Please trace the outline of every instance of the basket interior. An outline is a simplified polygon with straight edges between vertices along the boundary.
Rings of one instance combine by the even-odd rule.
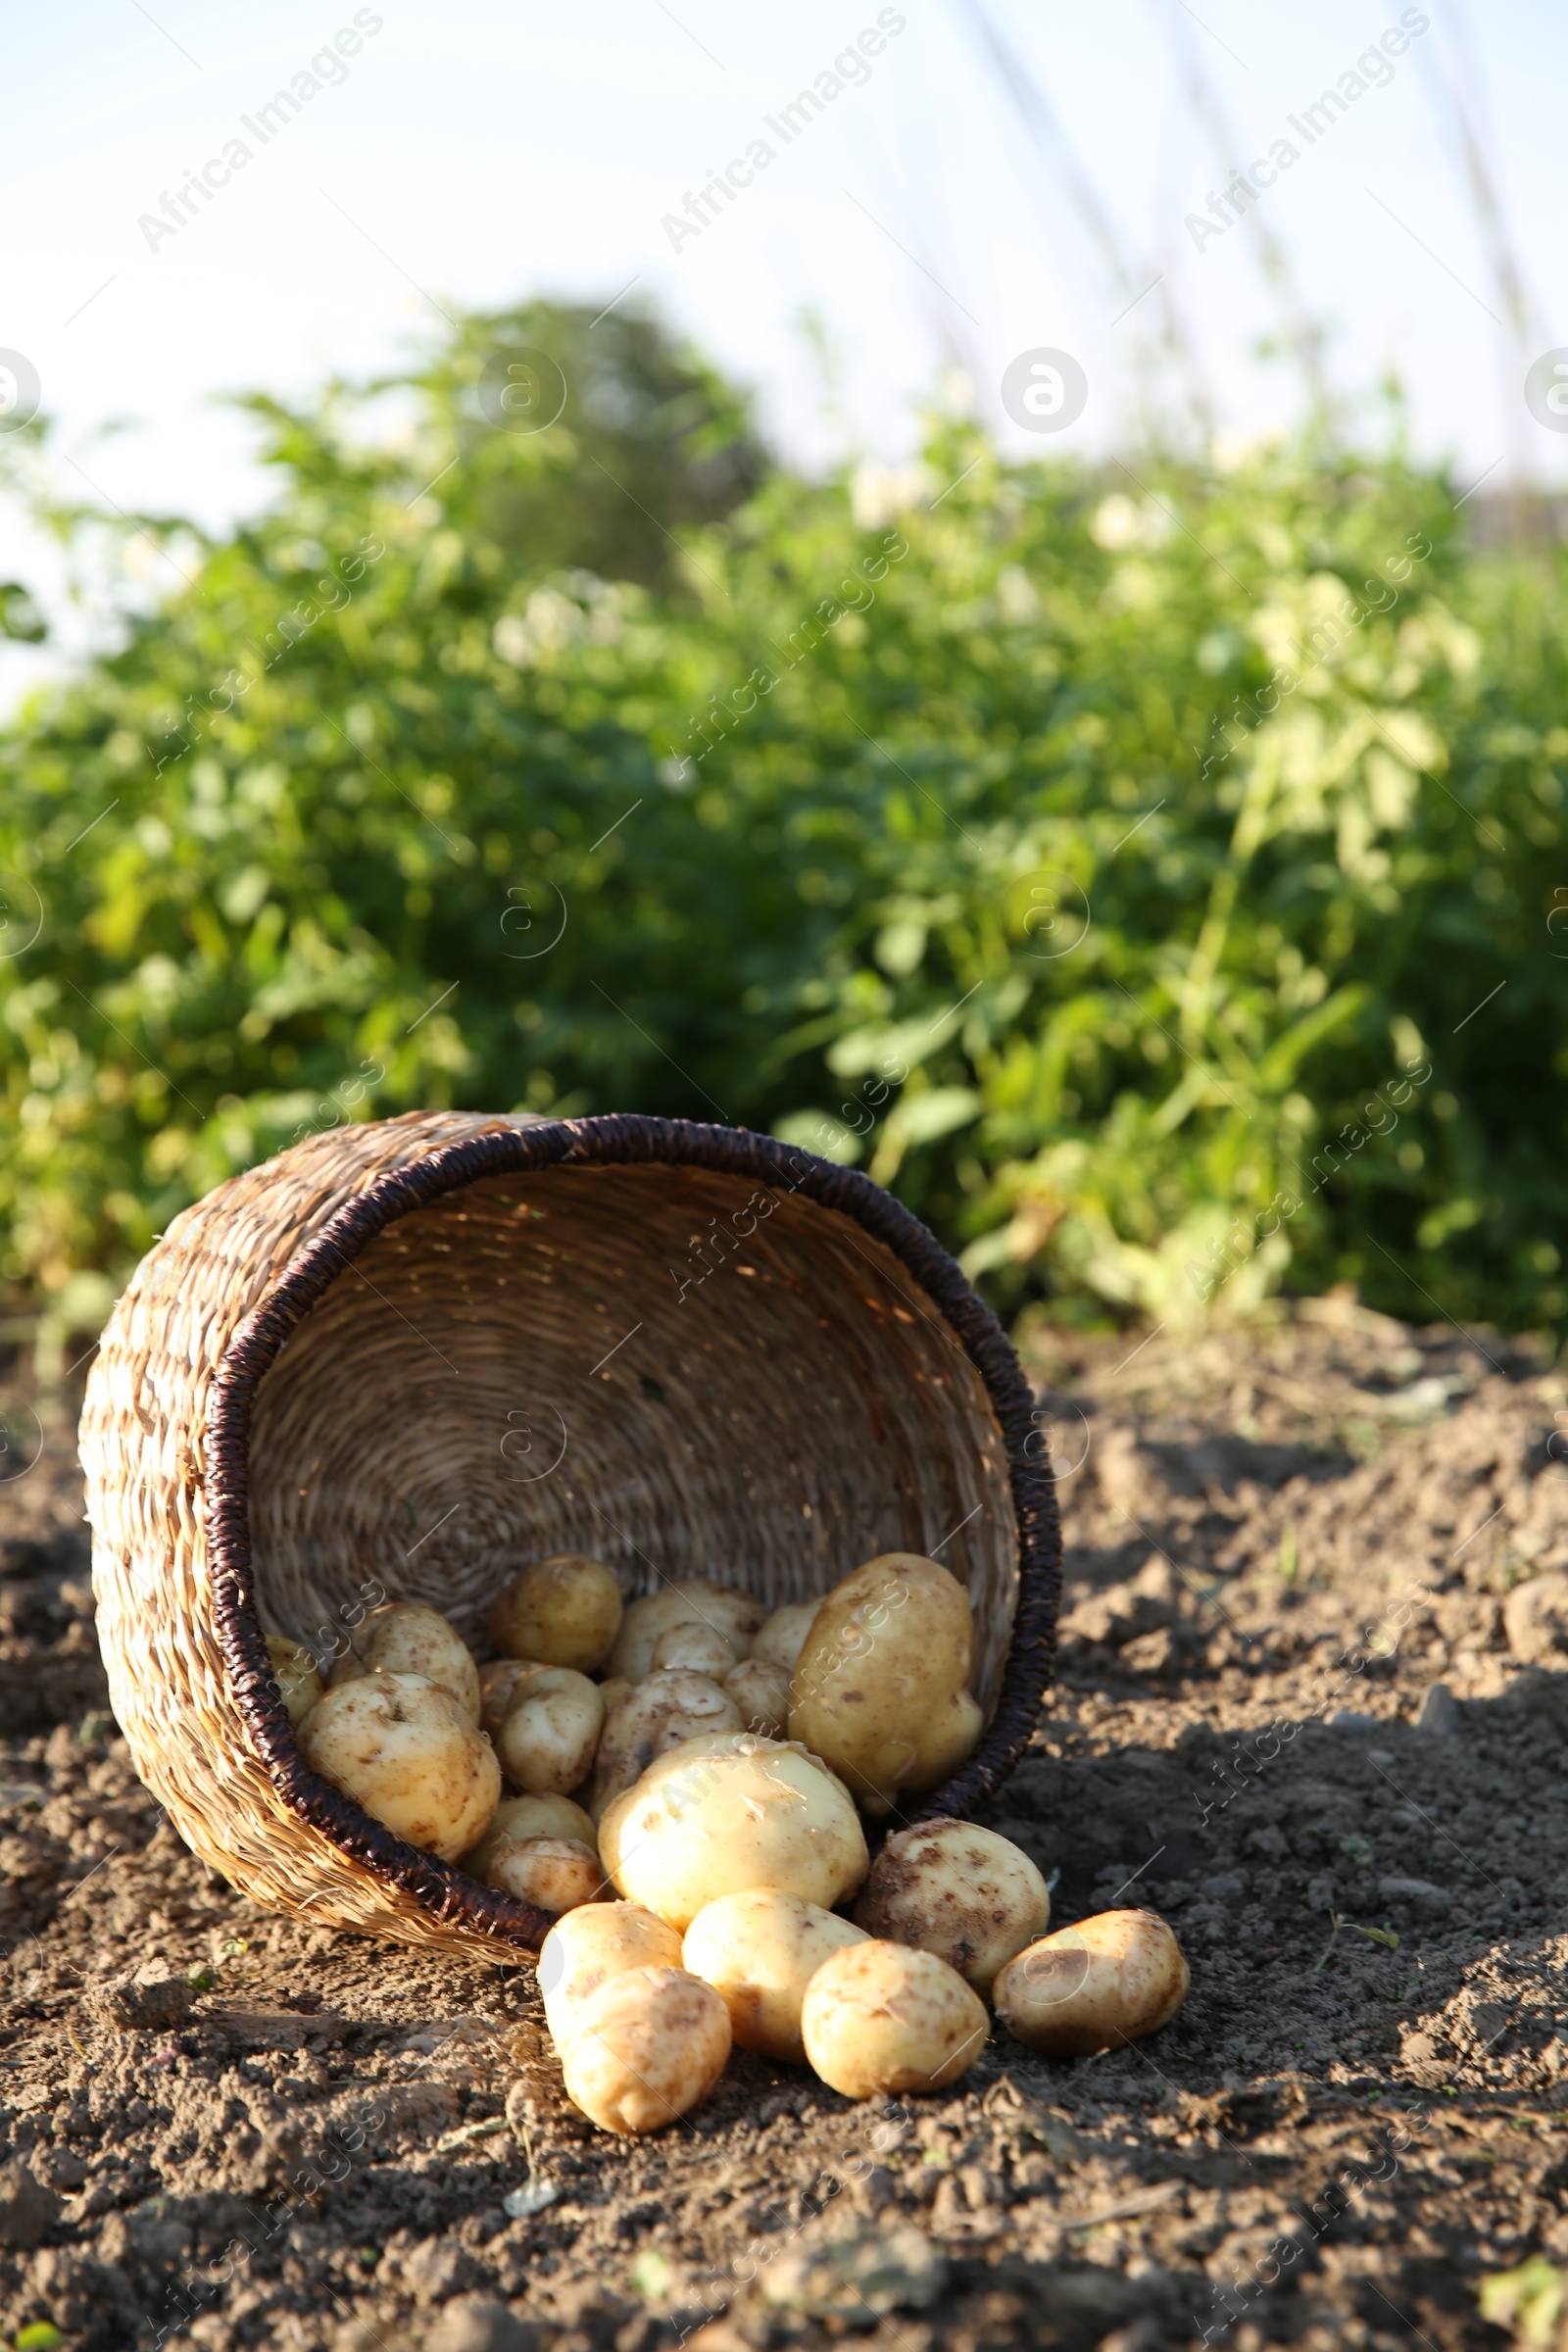
[[[386,1225],[307,1313],[259,1386],[249,1452],[250,1520],[259,1609],[267,1631],[329,1646],[368,1596],[424,1600],[448,1612],[481,1659],[492,1653],[484,1612],[493,1594],[529,1560],[573,1548],[604,1558],[632,1596],[688,1576],[749,1587],[772,1607],[819,1594],[873,1553],[900,1548],[938,1555],[967,1587],[976,1616],[975,1694],[994,1711],[1016,1601],[1018,1546],[1004,1440],[979,1373],[898,1258],[847,1215],[718,1171],[659,1164],[551,1168],[474,1182]]]

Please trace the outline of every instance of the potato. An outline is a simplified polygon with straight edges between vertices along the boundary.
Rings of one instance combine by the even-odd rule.
[[[484,1878],[492,1852],[504,1842],[543,1838],[578,1840],[597,1852],[597,1835],[589,1814],[564,1794],[542,1793],[504,1798],[497,1806],[486,1835],[461,1857],[462,1867],[477,1878]]]
[[[652,1651],[650,1671],[686,1670],[704,1674],[719,1682],[738,1664],[737,1651],[715,1628],[691,1619],[667,1628],[658,1639]]]
[[[937,2090],[953,2081],[972,2063],[986,2042],[990,2023],[982,2000],[950,1966],[934,1954],[880,1939],[869,1939],[831,1954],[808,1984],[802,2007],[802,2036],[808,2063],[822,2079],[848,2098],[860,2099],[891,2092]]]
[[[608,1566],[588,1555],[563,1552],[525,1566],[491,1605],[491,1630],[498,1647],[509,1655],[588,1673],[602,1664],[614,1645],[621,1624],[624,1604],[618,1584]]]
[[[622,1702],[638,1686],[627,1677],[612,1677],[598,1685],[606,1716]]]
[[[565,2088],[572,2102],[605,2130],[624,2133],[651,2132],[686,2113],[710,2092],[722,2073],[731,2045],[729,2012],[714,1989],[679,1967],[646,1967],[612,1976],[583,2004],[562,2057]]]
[[[537,1977],[549,2030],[559,2049],[564,2049],[573,2034],[577,2013],[606,1981],[618,1973],[655,1966],[679,1968],[682,1940],[673,1929],[642,1905],[621,1901],[583,1906],[562,1918],[546,1936],[539,1955]]]
[[[786,1732],[789,1704],[789,1677],[782,1669],[758,1660],[754,1655],[733,1668],[723,1679],[723,1686],[739,1708],[746,1729],[767,1738],[783,1738]]]
[[[817,1758],[798,1745],[743,1735],[722,1752],[671,1751],[605,1811],[600,1824],[600,1853],[620,1894],[647,1905],[684,1932],[698,1912],[723,1894],[757,1886],[774,1887],[829,1909],[857,1887],[867,1871],[867,1852],[860,1822],[847,1790]]]
[[[308,1764],[400,1837],[447,1861],[457,1860],[486,1830],[500,1793],[500,1768],[490,1744],[451,1693],[420,1675],[381,1671],[327,1690],[301,1728],[300,1744]]]
[[[728,2007],[734,2040],[741,2046],[777,2060],[804,2063],[806,2054],[801,2035],[801,2006],[809,1981],[831,1952],[866,1939],[861,1930],[813,1903],[771,1887],[756,1887],[719,1897],[700,1911],[685,1933],[683,1966],[714,1986]]]
[[[527,1793],[564,1793],[579,1785],[592,1767],[603,1722],[603,1702],[598,1689],[586,1676],[568,1668],[544,1667],[523,1682],[504,1722],[498,1745],[502,1764],[509,1778]]]
[[[493,1742],[498,1740],[508,1713],[517,1693],[519,1683],[541,1669],[537,1662],[511,1658],[490,1661],[479,1670],[481,1727],[491,1738]]]
[[[655,1757],[705,1732],[733,1733],[745,1729],[739,1705],[718,1684],[704,1676],[674,1671],[648,1676],[606,1721],[600,1740],[589,1808],[597,1821],[611,1802],[634,1785]]]
[[[1059,2057],[1081,2056],[1120,2047],[1166,2025],[1181,2006],[1190,1984],[1190,1971],[1173,1932],[1161,1917],[1148,1910],[1133,1908],[1104,1912],[1062,1929],[1026,1948],[1000,1971],[993,1986],[996,2012],[1016,2037],[1037,2052]]]
[[[522,1838],[503,1838],[491,1855],[484,1876],[486,1885],[559,1915],[598,1899],[605,1890],[607,1882],[595,1847],[579,1840],[551,1836]]]
[[[937,1817],[890,1837],[876,1858],[854,1913],[856,1923],[872,1936],[935,1953],[960,1974],[982,1996],[989,1996],[998,1970],[1048,1929],[1051,1906],[1046,1881],[1030,1857],[999,1834],[958,1821]]]
[[[438,1611],[419,1603],[391,1602],[371,1612],[350,1636],[350,1648],[333,1663],[328,1686],[335,1690],[372,1673],[418,1676],[451,1692],[472,1724],[480,1723],[479,1672],[468,1649],[448,1620]]]
[[[956,1578],[934,1561],[909,1553],[888,1553],[861,1565],[820,1603],[792,1676],[789,1734],[830,1764],[871,1814],[888,1812],[898,1790],[933,1788],[949,1774],[980,1734],[980,1710],[964,1690],[972,1656],[972,1618],[967,1596]]]
[[[268,1636],[266,1642],[281,1701],[295,1730],[322,1695],[323,1686],[314,1653],[302,1644],[282,1637]]]
[[[662,1588],[627,1605],[618,1637],[608,1660],[608,1673],[640,1681],[652,1670],[654,1647],[662,1634],[681,1624],[699,1623],[716,1632],[729,1642],[738,1660],[748,1653],[753,1639],[766,1619],[767,1611],[750,1595],[693,1580]]]
[[[766,1621],[750,1649],[750,1658],[781,1668],[787,1675],[792,1674],[820,1603],[816,1598],[801,1603],[788,1605],[774,1612]]]

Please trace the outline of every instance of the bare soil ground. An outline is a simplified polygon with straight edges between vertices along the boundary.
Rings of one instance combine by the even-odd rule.
[[[198,2344],[432,2352],[816,2346],[845,2336],[905,2352],[1036,2346],[1461,2346],[1554,2341],[1554,2266],[1568,2262],[1568,1636],[1502,1606],[1511,1589],[1568,1562],[1568,1388],[1540,1351],[1444,1328],[1414,1332],[1332,1298],[1258,1335],[1113,1343],[1037,1331],[1027,1353],[1053,1407],[1070,1553],[1060,1679],[1032,1748],[990,1815],[1056,1879],[1057,1922],[1141,1899],[1170,1916],[1192,1959],[1192,1998],[1171,2029],[1120,2055],[1053,2064],[997,2035],[961,2084],[932,2100],[856,2107],[803,2075],[740,2057],[710,2106],[649,2142],[594,2134],[564,2103],[528,1971],[427,1959],[261,1913],[188,1854],[138,1785],[105,1707],[69,1419],[51,1424],[37,1468],[0,1490],[0,2309],[13,2330],[49,2321],[72,2346],[146,2345],[182,2331]],[[145,1982],[134,2002],[105,1992],[134,1967]]]

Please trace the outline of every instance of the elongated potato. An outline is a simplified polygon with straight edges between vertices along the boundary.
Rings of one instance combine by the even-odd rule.
[[[999,1834],[961,1821],[938,1818],[889,1837],[876,1858],[855,1911],[856,1922],[871,1936],[933,1952],[954,1967],[982,1996],[989,1996],[998,1970],[1048,1929],[1051,1906],[1046,1881],[1030,1857]]]
[[[563,1553],[530,1564],[518,1574],[491,1605],[491,1629],[498,1647],[509,1655],[588,1673],[602,1665],[616,1642],[624,1606],[619,1587],[610,1568],[588,1554]]]
[[[492,1853],[484,1876],[487,1885],[559,1915],[599,1899],[608,1886],[595,1847],[567,1838],[504,1838]]]
[[[683,1966],[714,1986],[729,2009],[733,2038],[739,2045],[777,2060],[804,2064],[806,2054],[801,2033],[801,2010],[808,1984],[832,1952],[866,1938],[861,1930],[818,1905],[772,1887],[757,1887],[719,1897],[698,1913],[685,1933]]]
[[[972,1657],[972,1617],[967,1596],[956,1578],[934,1561],[910,1553],[889,1553],[863,1564],[819,1605],[792,1677],[789,1732],[842,1777],[869,1814],[889,1812],[898,1790],[930,1788],[948,1775],[980,1732],[980,1711],[964,1690]]]
[[[825,2082],[849,2098],[861,2099],[890,2092],[930,2091],[949,2084],[972,2063],[986,2042],[990,2024],[984,2004],[954,1969],[935,1955],[876,1938],[844,1948],[827,1959],[810,1980],[802,2004],[802,2035],[808,2063]]]
[[[450,1622],[437,1610],[420,1603],[395,1601],[372,1611],[349,1637],[350,1648],[333,1663],[328,1686],[334,1690],[371,1673],[418,1675],[449,1691],[464,1709],[470,1722],[478,1725],[481,1713],[478,1670],[471,1654]]]
[[[722,1685],[740,1710],[746,1730],[767,1738],[782,1739],[786,1734],[789,1707],[789,1677],[783,1669],[759,1660],[754,1653],[724,1676]]]
[[[861,1824],[847,1790],[824,1765],[801,1746],[743,1735],[724,1752],[670,1751],[635,1786],[608,1807],[600,1822],[600,1854],[620,1894],[646,1904],[684,1932],[698,1912],[723,1894],[755,1886],[773,1886],[829,1909],[858,1886],[868,1867]]]
[[[564,1916],[545,1937],[538,1959],[538,1983],[550,2032],[559,2049],[564,2049],[572,2036],[576,2015],[604,1983],[616,1974],[652,1966],[679,1968],[681,1959],[681,1937],[668,1924],[642,1905],[622,1900],[585,1905]]]
[[[740,1732],[745,1726],[738,1704],[718,1684],[702,1675],[673,1671],[649,1675],[606,1720],[600,1740],[588,1808],[597,1821],[613,1799],[633,1786],[655,1757],[701,1734]]]
[[[610,1979],[580,2007],[569,2041],[561,2052],[565,2088],[573,2103],[604,2129],[622,2134],[655,2131],[687,2112],[709,2093],[722,2073],[732,2043],[728,2010],[714,1989],[679,1967],[653,1967],[624,1972]]]
[[[449,1862],[458,1859],[486,1830],[500,1793],[500,1766],[488,1741],[450,1692],[420,1676],[376,1671],[327,1691],[300,1728],[300,1747],[310,1765],[398,1836]]]
[[[323,1686],[314,1654],[304,1645],[283,1637],[268,1636],[265,1641],[272,1664],[280,1697],[295,1731],[322,1695]]]
[[[787,1676],[793,1672],[820,1603],[813,1599],[802,1603],[790,1604],[774,1612],[765,1622],[753,1643],[749,1654],[752,1659],[782,1669]]]
[[[592,1766],[603,1721],[603,1704],[598,1688],[587,1677],[569,1668],[546,1667],[529,1677],[520,1687],[504,1723],[499,1743],[501,1762],[509,1778],[526,1793],[564,1793],[582,1783]]]
[[[640,1681],[653,1669],[653,1651],[660,1636],[679,1625],[694,1623],[706,1626],[729,1642],[737,1660],[748,1653],[754,1637],[765,1621],[768,1612],[749,1594],[691,1580],[665,1587],[628,1605],[607,1666],[609,1675]]]
[[[597,1836],[594,1824],[586,1811],[564,1794],[544,1793],[502,1798],[484,1837],[461,1856],[462,1868],[483,1880],[493,1851],[502,1843],[541,1838],[577,1840],[597,1852]]]
[[[1190,1985],[1190,1970],[1173,1932],[1159,1914],[1133,1907],[1098,1914],[1033,1943],[1000,1970],[993,1988],[997,2014],[1020,2041],[1049,2056],[1074,2057],[1116,2048],[1160,2029],[1178,2012]]]

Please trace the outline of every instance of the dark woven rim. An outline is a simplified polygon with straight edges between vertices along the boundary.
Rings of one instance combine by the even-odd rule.
[[[272,1782],[291,1808],[384,1881],[407,1890],[431,1917],[537,1950],[555,1916],[492,1888],[397,1838],[306,1764],[278,1692],[257,1607],[250,1540],[248,1466],[253,1408],[259,1383],[306,1313],[375,1236],[395,1220],[479,1179],[563,1165],[692,1164],[796,1192],[852,1218],[890,1250],[934,1303],[980,1375],[1004,1434],[1019,1541],[1018,1601],[998,1706],[982,1743],[960,1773],[921,1803],[915,1817],[964,1814],[1004,1780],[1033,1733],[1052,1669],[1061,1576],[1061,1544],[1054,1482],[1022,1366],[996,1319],[926,1227],[889,1194],[859,1173],[745,1130],[635,1114],[496,1129],[438,1149],[412,1165],[388,1171],[341,1207],[285,1268],[268,1298],[238,1327],[218,1367],[206,1415],[205,1513],[215,1614],[230,1682]]]

